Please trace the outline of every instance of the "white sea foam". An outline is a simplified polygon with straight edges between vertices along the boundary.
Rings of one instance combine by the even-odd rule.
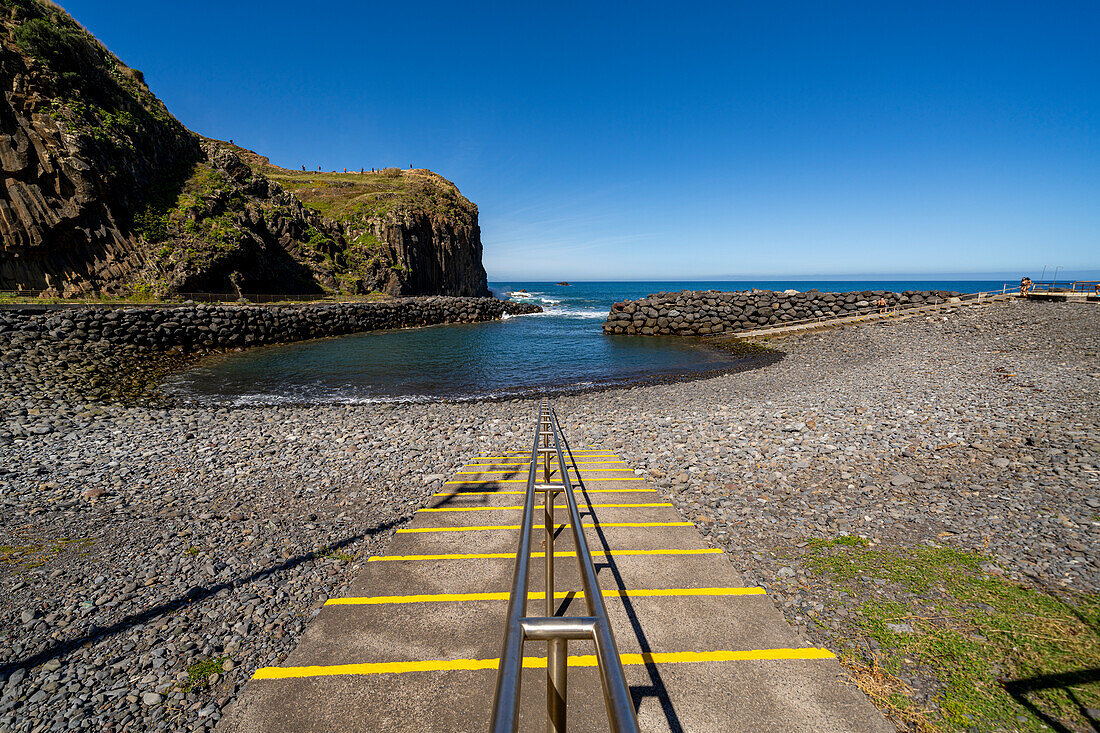
[[[226,404],[239,407],[311,404],[345,404],[352,405],[382,403],[423,403],[440,401],[440,396],[418,395],[384,396],[368,396],[336,393],[314,394],[307,392],[297,392],[293,394],[271,394],[263,393],[242,395],[229,399],[212,397],[207,400],[199,399],[200,402],[215,404]]]
[[[607,317],[607,311],[600,309],[591,309],[577,308],[562,307],[558,308],[545,308],[542,313],[531,314],[535,316],[551,317],[555,316],[560,317],[591,319],[603,319]]]

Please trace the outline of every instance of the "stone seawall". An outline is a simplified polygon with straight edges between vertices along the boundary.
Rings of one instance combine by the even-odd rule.
[[[880,298],[885,300],[888,307],[913,306],[940,301],[960,295],[953,291],[907,291],[900,293],[884,291],[868,291],[840,293],[753,290],[728,292],[718,291],[688,291],[653,294],[644,299],[615,303],[604,324],[604,332],[618,334],[664,335],[702,335],[742,331],[757,327],[819,317],[833,317],[875,312]]]
[[[378,330],[452,323],[469,323],[500,319],[502,315],[538,312],[540,307],[488,298],[425,296],[374,302],[269,306],[241,305],[188,305],[164,307],[109,307],[81,306],[45,310],[41,307],[14,307],[0,311],[0,396],[11,399],[58,399],[63,400],[136,399],[149,396],[150,383],[172,366],[188,358],[217,351]]]

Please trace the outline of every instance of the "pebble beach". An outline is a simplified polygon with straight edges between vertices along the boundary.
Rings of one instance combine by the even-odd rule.
[[[279,663],[326,599],[337,595],[454,470],[479,452],[526,449],[538,403],[531,399],[488,402],[195,408],[65,402],[40,388],[0,403],[0,730],[211,730],[255,668]],[[716,545],[725,549],[747,584],[762,584],[807,642],[829,646],[837,625],[816,613],[837,600],[816,595],[795,558],[808,540],[858,535],[874,545],[934,545],[979,552],[1008,579],[1058,591],[1100,593],[1100,309],[1075,304],[1010,302],[794,337],[772,343],[785,357],[760,368],[703,379],[558,397],[553,401],[572,445],[597,445],[618,451]]]

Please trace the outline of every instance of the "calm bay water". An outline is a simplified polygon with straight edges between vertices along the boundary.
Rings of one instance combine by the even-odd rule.
[[[612,303],[661,291],[759,288],[836,291],[884,289],[893,290],[942,289],[966,292],[999,289],[1002,284],[982,281],[842,282],[760,281],[752,282],[588,282],[567,286],[530,282],[491,282],[491,287],[499,297],[539,303],[546,312],[488,323],[455,325],[362,334],[254,349],[211,357],[167,379],[163,388],[171,394],[198,402],[240,404],[311,403],[472,399],[529,394],[546,390],[567,391],[699,373],[738,366],[742,360],[689,339],[603,335],[602,324]]]

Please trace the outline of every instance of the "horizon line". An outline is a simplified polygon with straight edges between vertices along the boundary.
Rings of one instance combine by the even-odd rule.
[[[942,281],[946,282],[997,281],[1013,282],[1024,275],[1017,273],[921,273],[909,274],[885,273],[880,274],[824,275],[746,275],[722,277],[692,277],[688,276],[672,277],[635,277],[611,279],[607,278],[561,278],[557,280],[546,280],[523,277],[488,277],[489,282],[496,282],[512,280],[553,284],[560,282],[746,282],[754,281],[773,282],[802,282],[831,281],[848,282],[876,280],[886,282],[921,282]],[[1081,270],[1058,275],[1057,282],[1069,282],[1076,280],[1100,278],[1100,270]],[[1046,277],[1042,282],[1054,282],[1053,277]]]

